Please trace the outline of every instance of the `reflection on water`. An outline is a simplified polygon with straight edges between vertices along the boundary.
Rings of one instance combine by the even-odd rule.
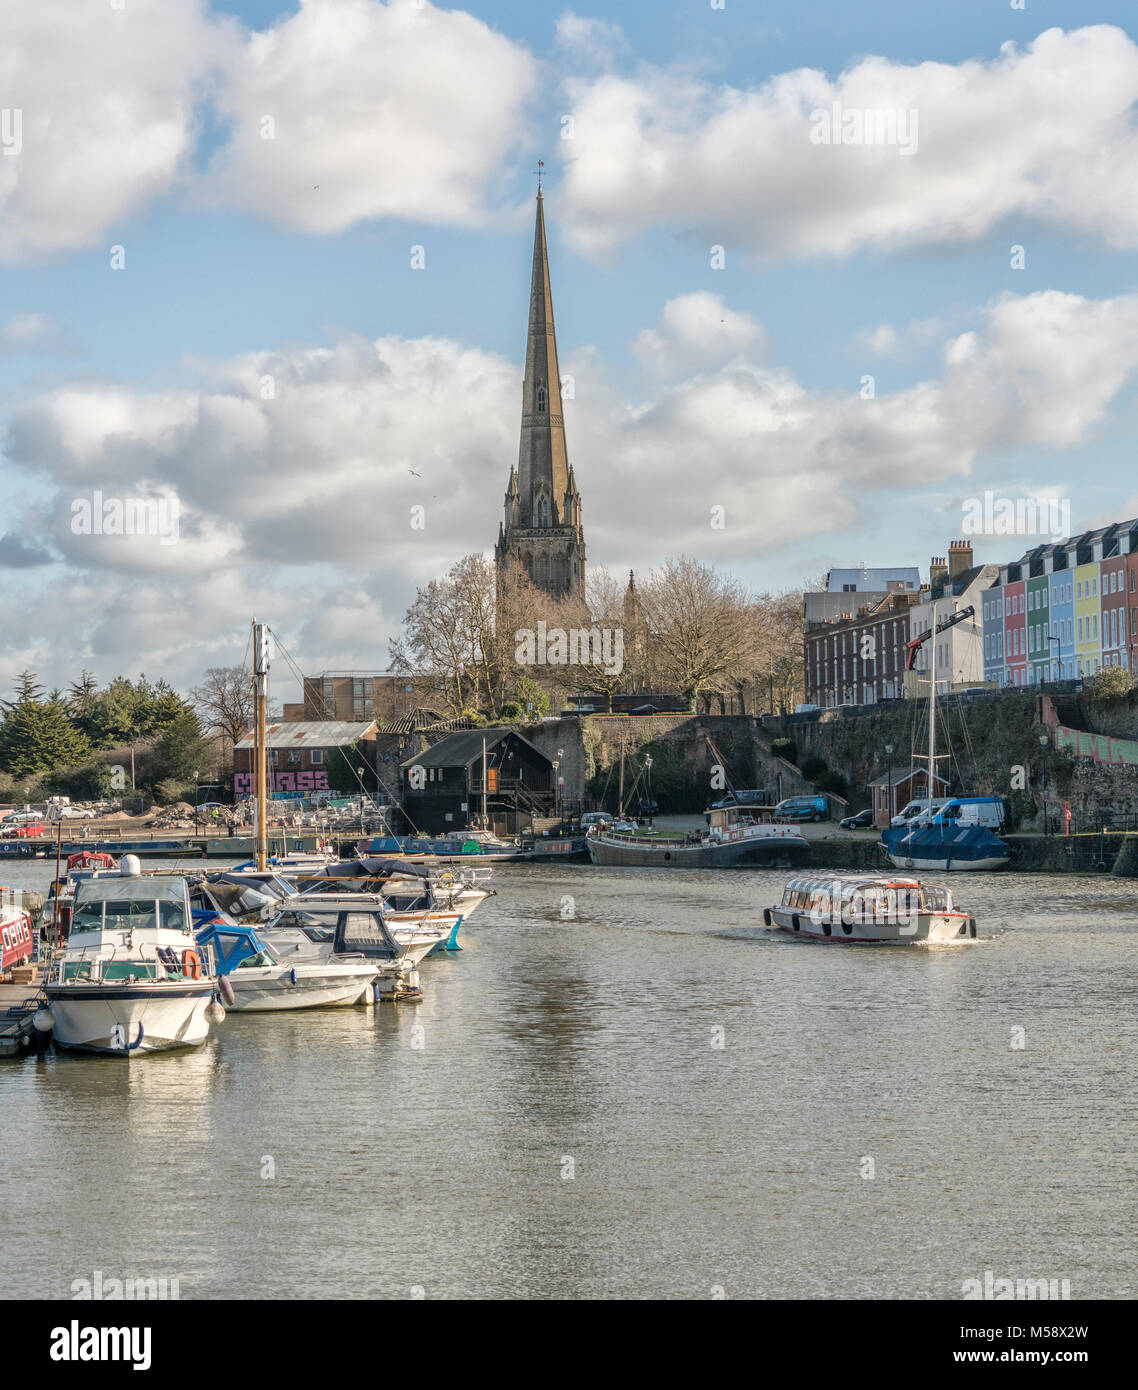
[[[228,1018],[200,1050],[135,1059],[51,1056],[0,1065],[4,1131],[2,1295],[66,1296],[74,1278],[178,1275],[183,1297],[410,1296],[629,1296],[707,1297],[717,1284],[730,1296],[956,1298],[970,1276],[1069,1277],[1073,1297],[1133,1297],[1130,1104],[1135,1011],[1133,886],[1109,880],[962,875],[953,886],[981,926],[976,945],[928,949],[838,948],[790,940],[758,925],[787,875],[775,872],[669,873],[567,866],[514,866],[495,873],[498,892],[464,928],[466,951],[425,965],[421,1005]],[[30,888],[51,871],[21,868]]]

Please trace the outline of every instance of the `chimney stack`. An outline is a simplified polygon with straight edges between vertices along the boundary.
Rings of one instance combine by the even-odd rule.
[[[949,579],[954,579],[967,570],[973,568],[973,549],[971,541],[955,540],[950,542],[949,551]]]
[[[948,566],[945,558],[933,556],[930,561],[929,583],[932,588],[944,582],[948,575]]]

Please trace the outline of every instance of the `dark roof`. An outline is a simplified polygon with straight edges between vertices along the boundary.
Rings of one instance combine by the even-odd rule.
[[[494,728],[476,728],[453,733],[420,754],[411,756],[402,762],[401,767],[467,767],[482,757],[483,739],[488,752],[512,735],[532,750],[538,757],[550,761],[536,747],[510,727]]]

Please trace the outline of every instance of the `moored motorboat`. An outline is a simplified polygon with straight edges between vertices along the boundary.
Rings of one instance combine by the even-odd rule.
[[[785,886],[780,903],[763,911],[763,923],[797,936],[823,941],[856,944],[909,944],[917,942],[957,942],[976,939],[976,918],[956,907],[951,891],[943,885],[910,878],[869,875],[812,874],[790,878]]]
[[[274,947],[260,938],[255,929],[218,918],[197,930],[198,945],[214,949],[221,991],[228,1009],[239,1012],[258,1012],[355,1005],[366,1001],[380,971],[376,963],[359,956],[338,955],[329,950],[317,956],[283,961]]]
[[[125,856],[120,874],[104,873],[77,883],[67,943],[52,957],[44,990],[47,1006],[36,1028],[53,1031],[57,1046],[131,1057],[152,1052],[201,1044],[208,1034],[211,1018],[225,1017],[219,1005],[211,1008],[217,988],[207,959],[197,950],[186,884],[181,878],[142,877],[132,856]]]
[[[418,990],[417,965],[449,934],[453,922],[435,923],[422,919],[402,925],[392,919],[380,894],[321,894],[292,898],[257,932],[286,964],[334,953],[363,957],[381,971],[375,986],[381,995],[394,997]]]

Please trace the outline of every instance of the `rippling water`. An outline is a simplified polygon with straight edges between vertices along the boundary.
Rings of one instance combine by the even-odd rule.
[[[1069,1278],[1072,1298],[1135,1296],[1133,1109],[1135,885],[1113,880],[1005,875],[960,876],[953,885],[982,932],[974,945],[880,949],[802,943],[761,929],[761,908],[778,897],[786,873],[633,871],[565,865],[500,868],[494,897],[464,927],[465,951],[424,965],[422,1004],[227,1019],[200,1050],[135,1060],[57,1056],[0,1063],[0,1296],[68,1297],[76,1278],[177,1276],[185,1297],[684,1297],[957,1298],[968,1277]],[[4,882],[43,887],[51,867],[2,868]]]

